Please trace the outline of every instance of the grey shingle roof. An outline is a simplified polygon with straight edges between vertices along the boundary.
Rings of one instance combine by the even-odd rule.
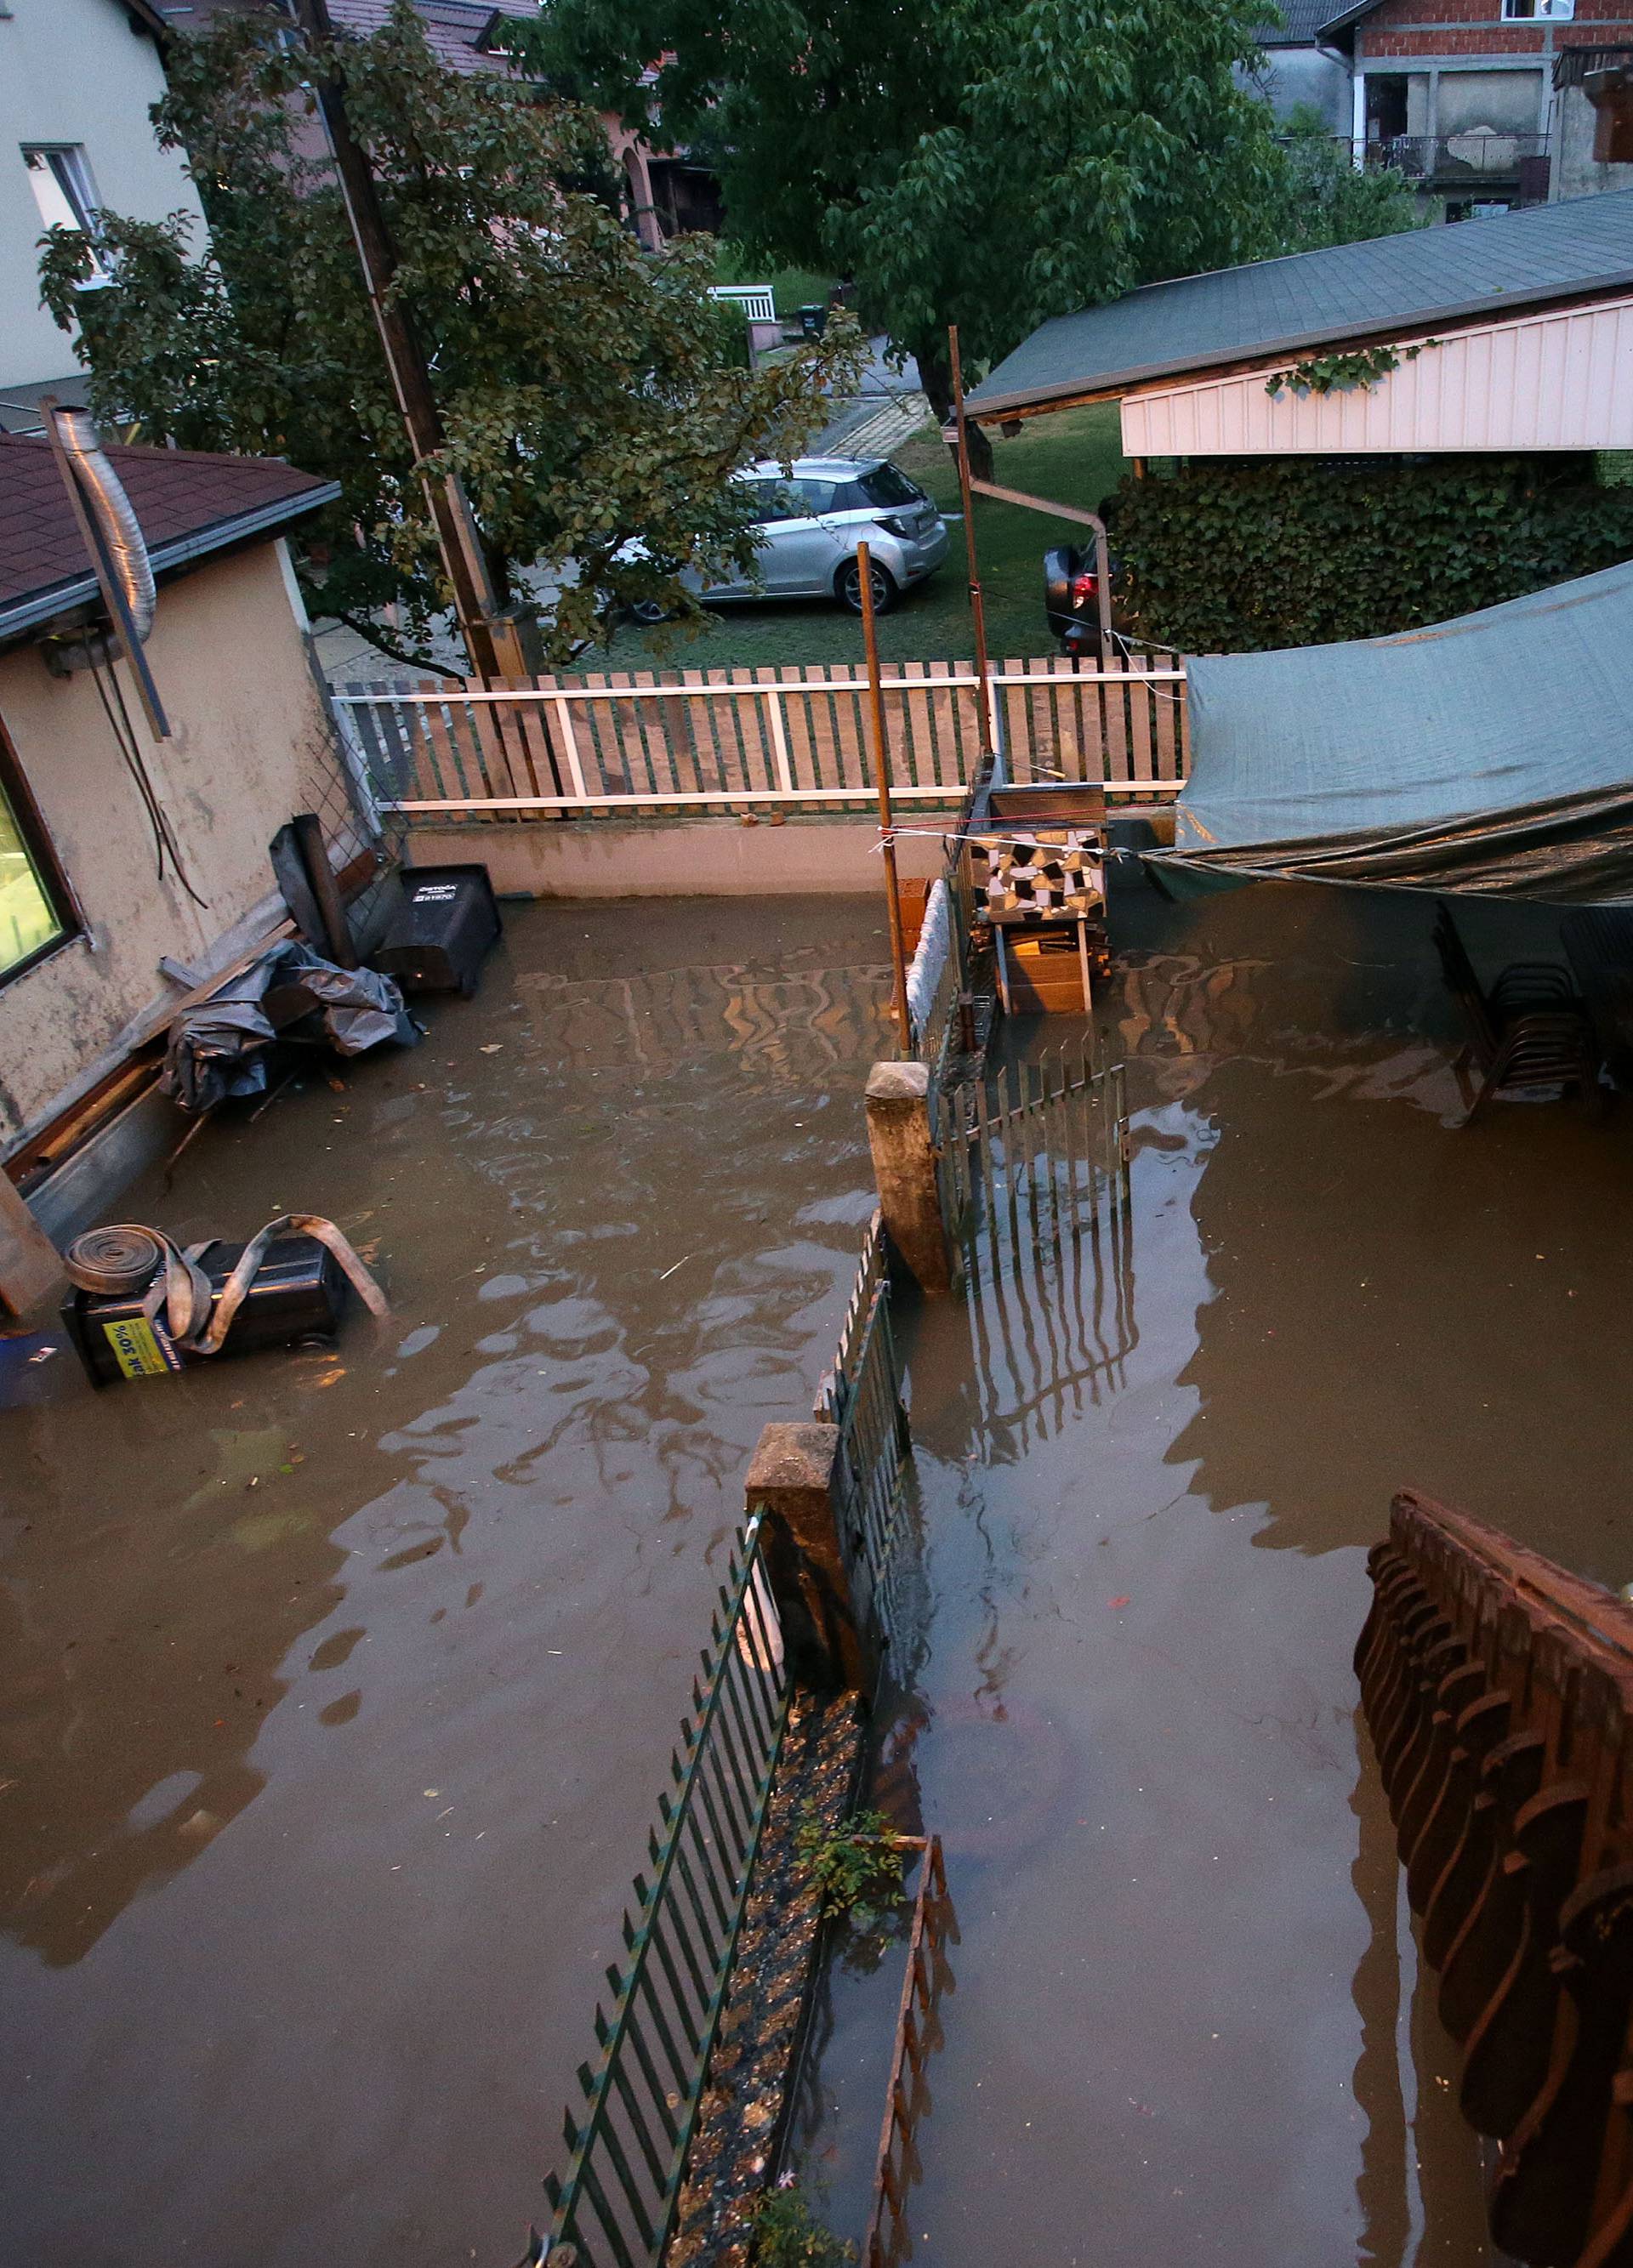
[[[1255,35],[1263,48],[1314,45],[1319,29],[1337,12],[1336,0],[1274,0],[1283,20],[1280,26],[1263,24]]]
[[[1117,300],[1047,322],[1006,358],[969,397],[973,410],[988,415],[1085,393],[1120,391],[1142,381],[1289,352],[1331,342],[1496,315],[1551,300],[1633,288],[1633,190],[1623,190],[1260,262],[1143,287]]]

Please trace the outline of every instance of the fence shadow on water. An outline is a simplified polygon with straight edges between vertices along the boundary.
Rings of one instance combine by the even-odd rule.
[[[1133,1296],[1128,1118],[1123,1064],[1097,1065],[1093,1031],[1046,1050],[1035,1062],[1003,1065],[990,1082],[978,1078],[935,1094],[942,1209],[962,1265],[986,1431],[1021,1444],[1031,1427],[1057,1432],[1069,1411],[1121,1385],[1138,1337]]]

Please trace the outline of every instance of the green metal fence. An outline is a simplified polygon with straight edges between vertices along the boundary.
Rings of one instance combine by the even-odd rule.
[[[673,2224],[685,2161],[696,2123],[788,1712],[789,1692],[781,1637],[761,1555],[761,1513],[754,1513],[734,1548],[678,1749],[670,1756],[671,1791],[659,1797],[660,1822],[647,1838],[652,1875],[635,1877],[636,1908],[623,1918],[625,1963],[608,1969],[610,2011],[595,2010],[596,2058],[578,2070],[584,2106],[565,2115],[566,2171],[545,2182],[554,2216],[548,2244],[536,2235],[527,2260],[549,2259],[554,2268],[650,2268],[660,2260]]]
[[[892,1638],[891,1579],[902,1470],[911,1441],[890,1314],[888,1262],[883,1223],[876,1213],[870,1225],[859,1273],[842,1329],[834,1369],[822,1383],[814,1414],[839,1425],[840,1438],[837,1464],[841,1543],[846,1554],[854,1611],[868,1624],[882,1653],[888,1653]]]

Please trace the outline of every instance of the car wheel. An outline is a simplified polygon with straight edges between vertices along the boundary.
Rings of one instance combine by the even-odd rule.
[[[857,615],[862,612],[861,578],[858,561],[853,557],[842,566],[836,579],[835,591],[840,603]],[[876,560],[870,563],[873,601],[876,614],[885,614],[898,602],[900,593],[897,583],[887,569]]]
[[[647,627],[659,625],[670,618],[670,610],[655,600],[634,602],[629,608],[631,618],[638,624]]]

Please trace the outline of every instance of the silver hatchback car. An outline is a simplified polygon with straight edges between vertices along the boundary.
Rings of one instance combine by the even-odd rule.
[[[856,548],[864,540],[869,544],[875,607],[883,613],[942,563],[950,543],[946,525],[936,505],[916,483],[887,460],[823,456],[797,460],[787,475],[774,461],[750,465],[733,475],[756,490],[760,535],[754,575],[698,588],[709,604],[768,598],[831,597],[858,614],[862,605]],[[645,609],[636,608],[637,619],[653,619]]]

